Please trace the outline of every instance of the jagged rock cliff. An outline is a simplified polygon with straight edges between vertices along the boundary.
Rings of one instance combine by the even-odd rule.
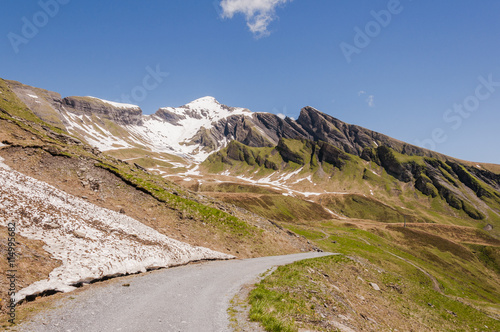
[[[142,111],[139,107],[134,105],[111,102],[92,97],[67,97],[61,100],[61,104],[69,111],[79,115],[83,114],[89,116],[95,115],[101,117],[101,118],[110,120],[120,125],[143,125],[142,116]]]

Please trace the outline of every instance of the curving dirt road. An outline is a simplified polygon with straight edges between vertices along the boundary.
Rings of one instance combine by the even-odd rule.
[[[229,319],[227,312],[230,300],[244,284],[254,283],[258,280],[258,276],[274,266],[287,264],[300,260],[330,255],[331,253],[313,253],[266,257],[253,259],[209,262],[162,270],[125,280],[131,286],[123,287],[124,282],[115,282],[103,287],[90,287],[72,300],[68,300],[58,309],[38,315],[31,321],[20,326],[20,331],[62,331],[66,332],[129,331],[137,332],[142,331],[205,331],[229,331]]]

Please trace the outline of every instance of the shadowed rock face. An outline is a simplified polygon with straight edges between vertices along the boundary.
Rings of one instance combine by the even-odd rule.
[[[178,122],[186,118],[185,116],[177,114],[166,109],[159,109],[154,115],[166,121],[179,126]]]
[[[76,113],[81,113],[90,116],[94,114],[112,121],[121,125],[142,125],[142,110],[139,108],[119,108],[103,102],[98,99],[94,99],[89,97],[67,97],[62,100],[62,105],[67,108],[69,108]]]
[[[206,151],[215,151],[222,147],[221,143],[229,140],[235,140],[251,147],[271,147],[276,146],[281,138],[292,138],[294,139],[309,138],[309,136],[296,122],[289,118],[283,119],[271,113],[255,113],[251,116],[243,115],[234,115],[223,119],[213,124],[212,129],[201,128],[192,140],[192,144],[199,144],[206,148]]]
[[[396,151],[403,154],[433,157],[438,157],[439,154],[397,140],[383,134],[372,131],[362,127],[345,123],[329,115],[323,113],[311,107],[304,107],[301,112],[296,124],[301,126],[315,141],[321,140],[329,143],[339,148],[348,153],[361,156],[365,147],[375,147],[380,145],[384,145],[390,147]]]
[[[251,116],[236,115],[219,121],[209,130],[199,131],[192,143],[201,144],[207,147],[208,151],[214,151],[221,147],[218,143],[225,138],[229,140],[233,139],[251,147],[265,147],[276,146],[281,138],[298,139],[305,139],[313,141],[323,141],[347,153],[359,156],[366,154],[365,148],[375,148],[382,145],[387,146],[400,153],[438,158],[443,158],[440,154],[411,145],[359,126],[348,124],[310,107],[303,108],[297,121],[287,117],[283,119],[271,113],[255,113]],[[174,115],[162,116],[168,121],[174,123],[179,120]]]
[[[293,120],[289,118],[282,119],[274,114],[268,113],[256,113],[254,117],[256,125],[264,131],[270,137],[277,143],[280,138],[302,139],[301,138],[309,139],[310,135],[299,125]]]

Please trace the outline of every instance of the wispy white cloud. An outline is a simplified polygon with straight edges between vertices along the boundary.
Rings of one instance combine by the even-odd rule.
[[[269,24],[276,18],[275,10],[277,6],[287,4],[285,3],[290,2],[293,0],[223,0],[219,3],[222,9],[221,17],[231,19],[235,14],[240,13],[244,15],[247,23],[247,25],[256,38],[267,37],[270,33],[268,29]]]
[[[365,101],[368,105],[369,107],[373,107],[375,106],[374,99],[374,95],[368,95]],[[360,97],[367,94],[367,92],[363,90],[359,90],[361,91],[358,91],[358,97]]]
[[[369,107],[373,107],[375,106],[374,99],[374,95],[369,95],[367,99],[366,100],[367,103]]]

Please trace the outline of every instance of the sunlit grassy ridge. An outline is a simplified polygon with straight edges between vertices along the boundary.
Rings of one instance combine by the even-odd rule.
[[[146,192],[152,195],[160,201],[165,203],[171,208],[180,211],[185,218],[213,223],[223,226],[228,231],[236,232],[243,236],[248,236],[252,232],[256,232],[255,228],[223,211],[198,203],[192,199],[185,198],[186,192],[178,191],[179,188],[170,184],[170,188],[162,178],[155,175],[133,172],[131,167],[125,166],[118,167],[103,163],[98,163],[96,166],[106,169],[123,179],[124,181],[138,189]]]

